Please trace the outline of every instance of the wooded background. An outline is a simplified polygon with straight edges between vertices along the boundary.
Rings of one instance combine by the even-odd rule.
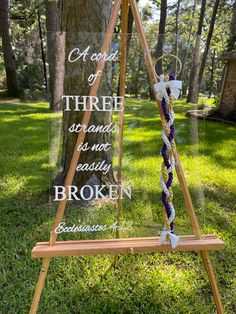
[[[81,50],[90,45],[94,51],[98,51],[109,20],[112,5],[112,1],[102,0],[89,1],[84,0],[52,1],[13,1],[3,0],[0,4],[0,26],[2,41],[2,52],[0,56],[0,87],[7,90],[7,95],[13,97],[19,97],[23,100],[34,100],[49,97],[50,111],[57,111],[62,110],[61,96],[65,94],[76,95],[87,95],[89,91],[88,85],[80,73],[95,71],[94,65],[84,65],[66,62],[66,55],[79,44]],[[236,118],[236,100],[232,99],[230,105],[222,106],[220,102],[224,81],[225,64],[222,55],[231,52],[235,49],[236,30],[236,3],[231,0],[199,1],[187,1],[183,0],[171,1],[164,0],[158,1],[151,0],[141,7],[141,13],[154,61],[166,52],[171,52],[182,60],[183,66],[179,76],[183,83],[182,97],[187,96],[187,102],[198,103],[200,95],[206,95],[215,99],[215,104],[221,114],[231,119]],[[127,94],[135,97],[154,98],[147,74],[142,54],[137,38],[131,10],[129,14],[128,29],[129,34],[127,51],[128,61]],[[77,135],[64,132],[63,141],[62,163],[63,171],[59,181],[63,182],[68,169]],[[119,71],[111,70],[112,64],[106,67],[106,79],[102,81],[103,94],[110,95],[119,91]],[[73,123],[77,123],[82,120],[82,112],[63,113],[63,130]],[[161,75],[163,71],[177,72],[178,64],[174,62],[174,66],[168,69],[169,63],[161,60],[156,66],[157,73]],[[93,113],[93,124],[109,123],[112,116]],[[120,16],[115,30],[112,49],[119,49]],[[90,156],[92,160],[100,159],[111,160],[111,156]],[[80,160],[88,160],[88,155],[84,151]],[[98,135],[91,142],[102,142]],[[87,33],[91,34],[89,40]],[[85,177],[83,183],[89,178]]]
[[[112,1],[98,0],[93,0],[88,3],[84,0],[76,1],[14,1],[2,0],[0,4],[0,27],[2,40],[0,60],[0,89],[7,89],[8,96],[18,96],[23,99],[37,98],[44,96],[50,91],[51,97],[51,110],[60,110],[60,99],[63,88],[65,48],[65,32],[70,36],[71,30],[65,22],[66,17],[73,26],[73,31],[86,32],[91,31],[104,32],[109,18]],[[219,98],[224,62],[220,59],[222,55],[235,49],[236,27],[236,2],[231,0],[200,1],[196,0],[189,1],[183,0],[170,1],[164,0],[152,0],[140,8],[148,40],[151,47],[154,60],[163,54],[163,46],[172,44],[172,52],[182,60],[183,66],[180,77],[184,82],[183,95],[187,95],[187,101],[197,103],[200,92],[212,97]],[[135,45],[129,45],[128,79],[129,93],[136,96],[140,95],[150,97],[149,83],[146,79],[146,69],[142,61],[141,50]],[[131,11],[129,17],[129,33],[134,39],[136,30],[133,26],[133,21]],[[158,63],[157,72],[162,73],[162,65]],[[120,29],[118,20],[118,25],[114,32],[118,33]],[[115,92],[118,86],[113,86]],[[69,15],[65,14],[69,9]]]
[[[72,0],[56,1],[0,0],[0,28],[2,41],[0,47],[0,218],[2,222],[0,230],[0,313],[28,313],[39,270],[39,262],[31,260],[30,253],[36,241],[47,241],[58,204],[49,200],[48,185],[58,184],[50,181],[49,174],[53,172],[53,179],[63,184],[77,134],[69,134],[67,125],[81,122],[82,113],[70,111],[68,115],[62,109],[61,98],[62,94],[87,95],[89,87],[80,74],[91,74],[96,64],[68,64],[64,59],[71,47],[91,45],[91,50],[98,51],[105,32],[113,2],[106,0]],[[184,81],[181,99],[175,101],[175,113],[176,141],[195,209],[204,234],[215,234],[225,241],[225,250],[211,252],[212,263],[216,273],[226,314],[236,314],[235,220],[236,176],[235,145],[236,141],[235,125],[236,107],[236,54],[235,50],[236,28],[236,1],[227,0],[188,0],[150,1],[144,6],[144,1],[139,0],[140,10],[154,62],[166,50],[179,56],[183,64],[183,69],[178,78]],[[144,313],[157,314],[196,313],[207,314],[216,312],[210,287],[199,256],[194,252],[176,254],[147,254],[122,256],[114,268],[114,257],[106,256],[54,259],[40,305],[40,313],[126,313]],[[132,183],[132,200],[125,202],[122,219],[134,222],[134,229],[128,236],[157,236],[163,228],[161,193],[159,182],[161,159],[161,122],[152,93],[131,12],[129,12],[128,60],[127,69],[123,154],[123,184]],[[97,202],[90,204],[69,203],[65,217],[68,226],[78,222],[114,224],[116,211],[112,202]],[[181,190],[175,177],[173,189],[176,212],[175,226],[177,234],[192,234]],[[119,91],[119,60],[114,64],[107,63],[99,94],[116,95]],[[87,154],[81,156],[81,161],[114,161],[113,170],[117,170],[116,152],[111,151],[106,154]],[[188,109],[198,109],[202,112],[212,111],[221,122],[191,119],[185,116]],[[118,123],[117,114],[99,114],[93,111],[92,124]],[[75,176],[75,184],[79,186],[89,179],[91,175],[103,183],[112,183],[113,173],[105,178],[99,173]],[[99,234],[70,234],[61,236],[61,240],[114,237],[111,232]],[[157,72],[169,73],[177,69],[173,60],[166,60],[157,64]],[[111,50],[120,51],[120,16],[114,32]],[[110,142],[111,138],[100,137],[99,133],[86,139],[89,143]],[[113,136],[113,147],[117,147],[116,132]],[[49,148],[49,125],[53,157]],[[57,163],[55,168],[50,165],[52,161]]]
[[[61,99],[62,94],[73,95],[89,95],[89,86],[81,73],[93,73],[95,69],[95,64],[68,63],[66,57],[73,48],[79,46],[81,50],[90,45],[92,50],[98,52],[108,23],[113,2],[109,0],[28,1],[15,1],[1,0],[0,5],[0,26],[2,41],[0,60],[0,89],[5,89],[8,96],[21,98],[22,101],[44,99],[49,99],[49,108],[51,112],[61,111],[63,105]],[[179,77],[183,82],[182,97],[186,97],[186,102],[201,103],[204,96],[214,99],[214,110],[218,111],[218,115],[231,120],[236,119],[236,96],[233,92],[231,84],[235,80],[231,75],[227,93],[232,94],[227,104],[221,103],[223,90],[225,86],[226,60],[222,56],[234,51],[236,35],[236,1],[229,0],[201,1],[195,0],[191,1],[183,0],[172,1],[162,0],[151,0],[144,6],[140,4],[140,10],[146,33],[154,61],[167,51],[179,57],[183,65]],[[132,13],[130,9],[128,24],[128,46],[127,53],[128,57],[126,91],[129,97],[154,99],[134,25]],[[77,134],[67,132],[68,126],[81,121],[83,113],[72,111],[68,113],[63,112],[63,137],[61,163],[63,171],[56,178],[57,184],[63,184],[70,163]],[[107,63],[100,91],[105,95],[119,94],[119,64],[111,64]],[[157,74],[178,72],[178,63],[165,58],[156,64]],[[95,154],[83,152],[81,156],[81,161],[102,161],[111,162],[111,153]],[[96,125],[110,123],[112,118],[111,114],[101,114],[94,112],[91,123]],[[111,50],[119,50],[120,46],[120,16],[119,16],[113,39]],[[92,173],[85,172],[79,176],[75,175],[74,184],[82,185],[91,177]],[[85,138],[91,144],[105,141],[112,142],[112,137],[105,139],[99,134]],[[97,172],[98,181],[114,181],[112,172],[105,179]]]

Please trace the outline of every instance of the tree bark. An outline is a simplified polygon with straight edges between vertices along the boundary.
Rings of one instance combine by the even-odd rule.
[[[200,89],[203,76],[206,63],[209,49],[212,37],[213,34],[216,17],[220,1],[221,0],[216,0],[214,5],[211,20],[209,30],[205,46],[201,64],[199,74],[198,85],[199,89]],[[198,98],[199,90],[198,92],[197,96]]]
[[[43,44],[43,37],[41,21],[41,15],[38,7],[37,12],[38,24],[39,36],[41,48],[41,54],[44,73],[44,78],[46,90],[46,92],[48,91],[47,76],[46,61],[44,49]]]
[[[60,7],[62,22],[62,31],[66,31],[66,57],[77,46],[82,52],[90,45],[90,54],[94,52],[99,52],[101,47],[104,35],[106,31],[109,20],[112,4],[110,0],[93,0],[91,10],[91,1],[83,0],[79,1],[75,0],[60,0]],[[90,90],[88,79],[89,75],[95,73],[96,66],[96,62],[82,61],[71,63],[66,60],[65,65],[65,70],[64,91],[65,95],[88,95]],[[84,111],[74,111],[72,106],[70,111],[63,111],[63,139],[62,166],[63,170],[59,178],[59,185],[63,184],[70,164],[78,133],[72,133],[67,130],[71,125],[81,123]],[[84,171],[76,172],[74,179],[73,184],[79,187],[83,186],[89,179],[93,181],[96,176],[99,183],[108,184],[114,182],[114,177],[112,167],[106,175],[101,172],[94,172]],[[79,163],[88,163],[105,161],[106,164],[112,164],[112,150],[99,152],[94,152],[89,150],[81,152]],[[106,64],[98,92],[98,96],[105,95],[107,96],[112,95],[113,90],[112,85],[112,66],[111,62],[106,62]],[[112,133],[87,133],[85,140],[91,148],[92,144],[104,143],[112,143]],[[93,111],[91,116],[90,125],[106,125],[112,122],[112,112],[103,112]]]
[[[178,44],[179,40],[179,15],[181,0],[178,0],[177,3],[177,5],[175,17],[175,56],[177,56],[178,58],[179,50]],[[174,69],[174,74],[176,77],[176,75],[178,71],[178,62],[176,59]]]
[[[229,36],[227,51],[230,52],[236,49],[236,44],[235,46],[236,40],[236,2],[235,0],[233,7],[233,13],[231,22],[230,31],[230,38]]]
[[[199,71],[200,63],[199,56],[200,50],[200,46],[202,31],[204,16],[205,14],[206,0],[202,0],[201,5],[201,9],[197,32],[196,36],[196,40],[194,49],[193,54],[192,67],[189,80],[189,92],[187,98],[187,102],[190,102],[197,103],[198,99],[198,93],[199,89],[198,84]]]
[[[164,40],[166,39],[164,38],[165,34],[166,23],[167,15],[167,0],[161,0],[161,5],[160,18],[158,36],[157,41],[156,52],[155,54],[157,59],[162,56],[163,52]],[[158,75],[162,74],[163,70],[162,65],[162,60],[160,60],[156,65],[156,71]]]
[[[161,0],[160,15],[159,29],[158,32],[157,43],[155,52],[155,56],[156,60],[161,57],[163,53],[163,49],[165,40],[165,33],[167,14],[167,0]],[[159,75],[161,75],[163,71],[163,67],[162,65],[163,63],[161,58],[156,64],[155,67],[156,73]],[[155,98],[155,96],[152,88],[150,86],[149,91],[150,100],[154,100]]]
[[[65,32],[60,31],[61,22],[59,9],[56,1],[52,1],[46,0],[46,16],[47,38],[47,51],[49,67],[49,81],[50,103],[50,111],[54,112],[62,110],[62,105],[61,98],[63,94],[64,88],[65,56]]]
[[[188,57],[190,45],[190,43],[192,35],[192,31],[194,22],[193,23],[195,14],[197,4],[197,0],[195,0],[194,3],[192,13],[192,20],[190,24],[189,30],[187,43],[185,52],[183,57],[182,68],[180,75],[180,80],[184,81],[183,80],[183,79],[185,72],[185,67]]]
[[[133,86],[134,87],[133,92],[135,96],[135,98],[138,98],[138,95],[140,91],[140,87],[141,87],[139,83],[139,79],[141,68],[143,61],[143,57],[142,53],[140,53],[139,58],[136,74],[135,82]]]
[[[2,38],[2,45],[3,53],[5,68],[7,85],[8,95],[13,97],[17,97],[18,95],[17,81],[15,64],[13,51],[12,48],[10,38],[9,26],[8,15],[8,11],[9,5],[8,0],[1,0],[0,3],[0,34]]]
[[[213,91],[214,78],[215,62],[216,51],[214,48],[212,55],[211,73],[210,79],[210,83],[208,97],[209,99],[212,95]]]

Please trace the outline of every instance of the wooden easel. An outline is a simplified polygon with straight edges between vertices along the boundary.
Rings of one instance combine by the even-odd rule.
[[[172,251],[170,244],[160,246],[159,237],[145,238],[133,238],[119,239],[119,233],[116,234],[117,238],[110,240],[105,240],[61,241],[56,242],[57,236],[55,229],[62,220],[66,206],[67,200],[62,200],[59,204],[52,230],[49,242],[37,243],[32,252],[32,258],[43,258],[41,269],[35,291],[30,311],[30,314],[35,314],[37,310],[51,258],[57,256],[73,256],[103,254],[113,254],[130,253]],[[211,235],[202,235],[200,229],[195,213],[190,195],[177,152],[175,156],[177,176],[182,190],[186,206],[189,214],[194,235],[180,237],[180,241],[175,250],[180,251],[199,251],[210,282],[218,314],[223,314],[224,311],[214,272],[209,257],[208,250],[216,250],[224,248],[224,242]],[[154,71],[152,59],[143,28],[137,5],[136,0],[115,0],[108,27],[101,50],[102,53],[108,52],[111,43],[113,32],[121,5],[122,3],[122,25],[121,48],[120,90],[121,96],[125,97],[126,59],[128,12],[129,2],[132,11],[147,68],[152,86],[157,83],[157,78]],[[73,155],[65,183],[65,187],[72,184],[73,179],[78,161],[80,156],[80,151],[77,150],[78,145],[84,142],[85,134],[82,130],[78,136]],[[122,173],[122,150],[123,134],[124,114],[121,110],[119,117],[118,172],[118,183],[121,183]],[[90,91],[90,96],[95,96],[99,87],[101,76],[98,76]],[[82,120],[82,124],[88,125],[91,117],[91,111],[86,111]],[[105,61],[98,61],[96,72],[104,70]],[[118,200],[117,218],[119,221],[122,205],[121,200]],[[160,113],[162,109],[160,102],[156,100]]]

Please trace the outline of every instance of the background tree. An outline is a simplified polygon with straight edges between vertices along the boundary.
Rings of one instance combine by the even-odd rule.
[[[214,79],[215,64],[216,54],[216,50],[214,49],[212,53],[211,52],[212,56],[211,68],[210,81],[209,88],[208,97],[209,99],[212,95],[213,93],[213,89],[214,83],[213,85]]]
[[[17,0],[11,0],[9,10],[9,22],[11,33],[11,42],[14,49],[14,55],[17,77],[18,88],[20,95],[19,95],[22,100],[31,100],[46,99],[44,67],[42,65],[42,45],[46,53],[46,45],[44,33],[45,33],[45,4],[43,0],[41,3],[23,0],[15,1]],[[40,9],[40,27],[39,29],[38,11]],[[40,40],[40,28],[42,36]],[[0,56],[0,64],[1,62],[1,54]],[[2,75],[0,71],[0,79]]]
[[[178,58],[179,52],[179,16],[181,0],[177,0],[177,4],[175,18],[175,38],[176,36],[175,41],[175,54]],[[174,68],[174,72],[176,76],[177,71],[178,61],[176,60]]]
[[[64,1],[60,1],[60,9],[62,21],[62,31],[66,31],[66,56],[73,49],[78,46],[82,51],[90,45],[91,52],[99,52],[101,47],[102,41],[107,28],[108,23],[112,6],[111,1],[103,0],[94,0],[92,11],[90,2],[86,0],[76,1],[78,0],[68,0]],[[66,95],[88,95],[90,89],[87,79],[89,74],[95,73],[96,62],[80,62],[70,63],[66,60],[65,67],[65,77],[64,86]],[[80,111],[74,111],[72,106],[72,111],[68,112],[63,111],[63,139],[62,166],[63,170],[58,178],[60,183],[63,183],[69,167],[78,133],[71,133],[67,130],[73,123],[77,124],[81,122],[84,112]],[[83,185],[90,179],[95,179],[94,173],[98,181],[104,183],[109,182],[113,182],[113,172],[112,170],[105,176],[100,172],[93,173],[86,171],[76,173],[73,184],[79,186]],[[111,164],[112,160],[112,151],[104,152],[93,152],[90,150],[81,153],[80,159],[79,163],[85,163],[100,162],[104,160],[107,164]],[[112,85],[111,81],[112,75],[111,64],[107,62],[101,82],[98,95],[112,95]],[[108,133],[90,133],[84,140],[90,145],[101,143],[111,143],[112,139],[112,134]],[[92,114],[90,124],[97,125],[105,125],[111,123],[112,116],[112,112],[100,112],[94,111]]]
[[[192,32],[194,25],[194,20],[197,3],[197,0],[194,0],[194,3],[192,8],[192,12],[190,16],[189,25],[189,29],[187,32],[187,42],[186,42],[184,51],[182,59],[182,69],[180,75],[180,80],[183,80],[185,72],[185,66],[188,59],[190,49],[190,45],[192,36]]]
[[[44,43],[42,27],[41,22],[41,18],[40,7],[38,7],[37,10],[37,15],[38,25],[39,35],[41,51],[42,61],[44,77],[44,81],[46,90],[46,92],[48,92],[47,75],[46,58],[44,48]]]
[[[160,13],[160,19],[158,33],[156,50],[156,54],[155,55],[156,59],[162,56],[163,52],[163,48],[165,40],[165,34],[167,15],[167,0],[161,0]],[[163,70],[162,65],[162,60],[160,60],[156,65],[156,71],[158,74],[162,74]]]
[[[198,93],[199,89],[198,84],[199,71],[200,61],[199,57],[200,49],[201,38],[203,25],[204,18],[206,5],[206,0],[202,0],[201,3],[201,9],[200,16],[198,24],[198,29],[197,31],[195,45],[193,53],[192,65],[189,82],[189,90],[187,98],[187,102],[191,102],[196,103],[198,99]]]
[[[61,32],[61,22],[60,13],[57,1],[52,1],[46,0],[46,17],[47,39],[47,52],[49,68],[49,80],[50,102],[50,111],[57,111],[62,109],[61,98],[63,94],[64,84],[64,74],[65,52],[65,32]]]
[[[206,65],[208,53],[210,46],[211,41],[214,29],[216,18],[217,13],[220,1],[221,0],[216,0],[214,5],[212,15],[209,29],[208,33],[204,50],[200,67],[199,73],[198,84],[198,88],[200,89],[203,76],[205,67]],[[199,89],[196,96],[197,101],[198,101]],[[212,69],[214,69],[214,67],[212,64]]]
[[[230,28],[230,35],[228,41],[228,45],[227,49],[229,53],[231,51],[235,49],[236,49],[235,42],[236,44],[236,2],[235,0],[233,7],[233,11],[231,23]]]
[[[49,87],[51,91],[51,110],[57,110],[60,106],[60,96],[63,92],[63,62],[56,60],[63,56],[63,47],[59,48],[61,41],[51,37],[46,44],[46,23],[48,29],[56,30],[57,7],[53,8],[55,1],[48,1],[55,12],[50,14],[50,9],[45,5],[46,0],[39,3],[23,0],[11,0],[9,11],[9,24],[11,32],[11,43],[14,50],[15,64],[17,75],[18,88],[21,93],[21,97],[28,100],[46,99],[45,84],[45,72],[42,63],[41,46],[47,54],[49,81]],[[183,0],[167,1],[165,29],[159,30],[164,23],[159,23],[161,15],[161,0],[151,0],[144,7],[140,2],[140,10],[142,14],[142,19],[154,61],[156,59],[157,39],[158,32],[166,34],[159,36],[158,45],[162,45],[161,54],[164,42],[173,46],[172,53],[177,53],[183,64],[183,69],[179,78],[183,81],[183,95],[186,95],[189,84],[193,57],[195,34],[198,28],[199,16],[196,12],[200,11],[201,0]],[[230,41],[234,44],[233,19],[230,27],[235,0],[221,0],[219,6],[211,41],[206,59],[203,78],[196,94],[200,91],[202,95],[208,95],[211,89],[215,97],[219,89],[222,70],[222,64],[219,60],[220,55],[226,51]],[[151,90],[137,36],[135,26],[132,31],[132,15],[130,11],[129,16],[129,30],[133,39],[129,36],[128,52],[129,49],[127,87],[127,92],[134,95],[149,98]],[[199,56],[200,61],[207,41],[214,3],[209,1],[205,8],[205,22],[202,29]],[[0,88],[7,88],[3,54],[0,54]],[[118,87],[119,74],[117,61],[113,68],[114,86]],[[113,48],[119,49],[119,33],[113,37]],[[165,57],[162,70],[156,70],[160,72],[170,72]],[[42,36],[42,40],[39,39],[38,10],[40,11],[40,17]],[[58,34],[63,42],[63,32],[49,31],[47,35]],[[174,61],[169,62],[172,73]],[[215,55],[213,69],[212,66],[212,56]],[[174,51],[178,46],[178,52]],[[55,44],[59,46],[53,48]],[[51,15],[50,19],[47,14]]]
[[[12,48],[10,37],[9,26],[8,15],[8,11],[9,5],[8,0],[1,0],[0,3],[0,34],[2,38],[2,45],[4,60],[6,75],[7,85],[8,95],[13,97],[18,96],[17,80],[16,75],[16,71],[13,51]]]

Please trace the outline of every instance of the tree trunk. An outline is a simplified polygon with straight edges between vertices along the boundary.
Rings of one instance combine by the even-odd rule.
[[[200,63],[199,56],[200,50],[200,46],[202,31],[204,16],[205,14],[206,0],[202,0],[201,6],[201,10],[196,37],[195,48],[194,46],[193,56],[192,67],[189,80],[189,91],[187,99],[187,102],[190,102],[197,103],[198,99],[198,94],[199,90],[198,83],[199,71]]]
[[[181,0],[178,0],[177,3],[176,13],[175,18],[175,56],[177,56],[178,58],[179,50],[178,44],[179,40],[179,15]],[[176,77],[176,75],[178,71],[178,62],[176,59],[174,69],[174,74]]]
[[[210,83],[208,97],[209,98],[211,97],[213,92],[214,77],[215,63],[215,59],[216,51],[215,49],[213,50],[212,59],[211,70]]]
[[[90,87],[88,83],[88,76],[95,73],[96,66],[96,62],[85,61],[81,60],[73,63],[68,62],[67,56],[74,48],[78,47],[82,53],[90,45],[90,55],[95,52],[99,53],[108,24],[112,5],[111,1],[105,0],[94,0],[91,9],[91,2],[86,0],[76,1],[78,0],[60,0],[60,7],[62,22],[62,31],[66,31],[66,57],[65,68],[64,91],[65,95],[89,95]],[[70,164],[78,133],[68,131],[69,127],[73,124],[81,123],[84,111],[74,111],[72,106],[70,111],[63,111],[63,139],[62,166],[63,170],[58,181],[60,186],[63,184]],[[85,171],[76,172],[73,183],[80,188],[89,180],[93,182],[97,180],[99,183],[108,184],[114,182],[112,166],[106,175],[98,171],[95,172]],[[89,150],[81,152],[79,163],[81,164],[105,161],[106,164],[112,164],[112,150],[99,152]],[[105,95],[107,96],[112,95],[112,65],[110,61],[106,63],[98,92],[98,96]],[[91,148],[92,144],[112,143],[112,133],[97,133],[87,133],[85,140]],[[103,112],[93,111],[91,117],[89,125],[106,125],[112,122],[112,112]]]
[[[209,30],[207,38],[203,55],[199,73],[199,78],[198,85],[199,89],[200,89],[203,76],[206,63],[209,49],[212,37],[213,34],[216,17],[220,1],[221,0],[216,0],[214,6],[211,19]],[[199,92],[199,90],[197,95],[198,97]]]
[[[165,37],[166,20],[167,16],[167,0],[161,0],[161,7],[160,18],[158,36],[157,40],[156,53],[156,59],[157,59],[162,56],[163,52],[164,40],[165,40],[164,35]],[[162,74],[163,70],[162,65],[162,60],[160,60],[156,65],[156,71],[158,75]]]
[[[49,71],[49,80],[50,102],[50,111],[54,112],[62,110],[61,98],[63,94],[64,88],[64,84],[65,50],[65,32],[60,31],[60,24],[61,26],[59,7],[58,9],[57,1],[52,1],[46,0],[46,18],[47,36],[47,40]]]
[[[134,91],[135,98],[139,98],[138,97],[140,90],[140,83],[139,79],[141,68],[143,61],[143,57],[142,53],[140,53],[139,58],[136,74],[135,82],[133,86],[134,86],[133,93]]]
[[[236,2],[235,0],[233,7],[233,13],[231,22],[230,33],[230,38],[229,36],[227,51],[230,52],[231,52],[231,51],[236,49],[236,44],[235,46],[236,40]]]
[[[192,17],[189,30],[187,43],[185,52],[183,57],[182,68],[180,75],[180,80],[184,81],[183,80],[183,79],[185,72],[185,67],[188,57],[190,45],[190,43],[192,35],[193,24],[196,8],[197,4],[197,0],[195,0],[192,12]]]
[[[18,92],[16,74],[16,70],[15,65],[14,56],[10,40],[9,26],[8,15],[8,11],[9,5],[8,0],[1,0],[0,3],[0,34],[2,38],[2,45],[4,61],[6,74],[7,87],[9,96],[16,97],[18,96]]]
[[[37,12],[38,24],[39,34],[41,49],[41,53],[43,68],[44,78],[46,90],[46,92],[48,91],[47,80],[47,76],[46,61],[44,49],[43,44],[43,36],[42,32],[41,17],[40,12],[38,7]]]

